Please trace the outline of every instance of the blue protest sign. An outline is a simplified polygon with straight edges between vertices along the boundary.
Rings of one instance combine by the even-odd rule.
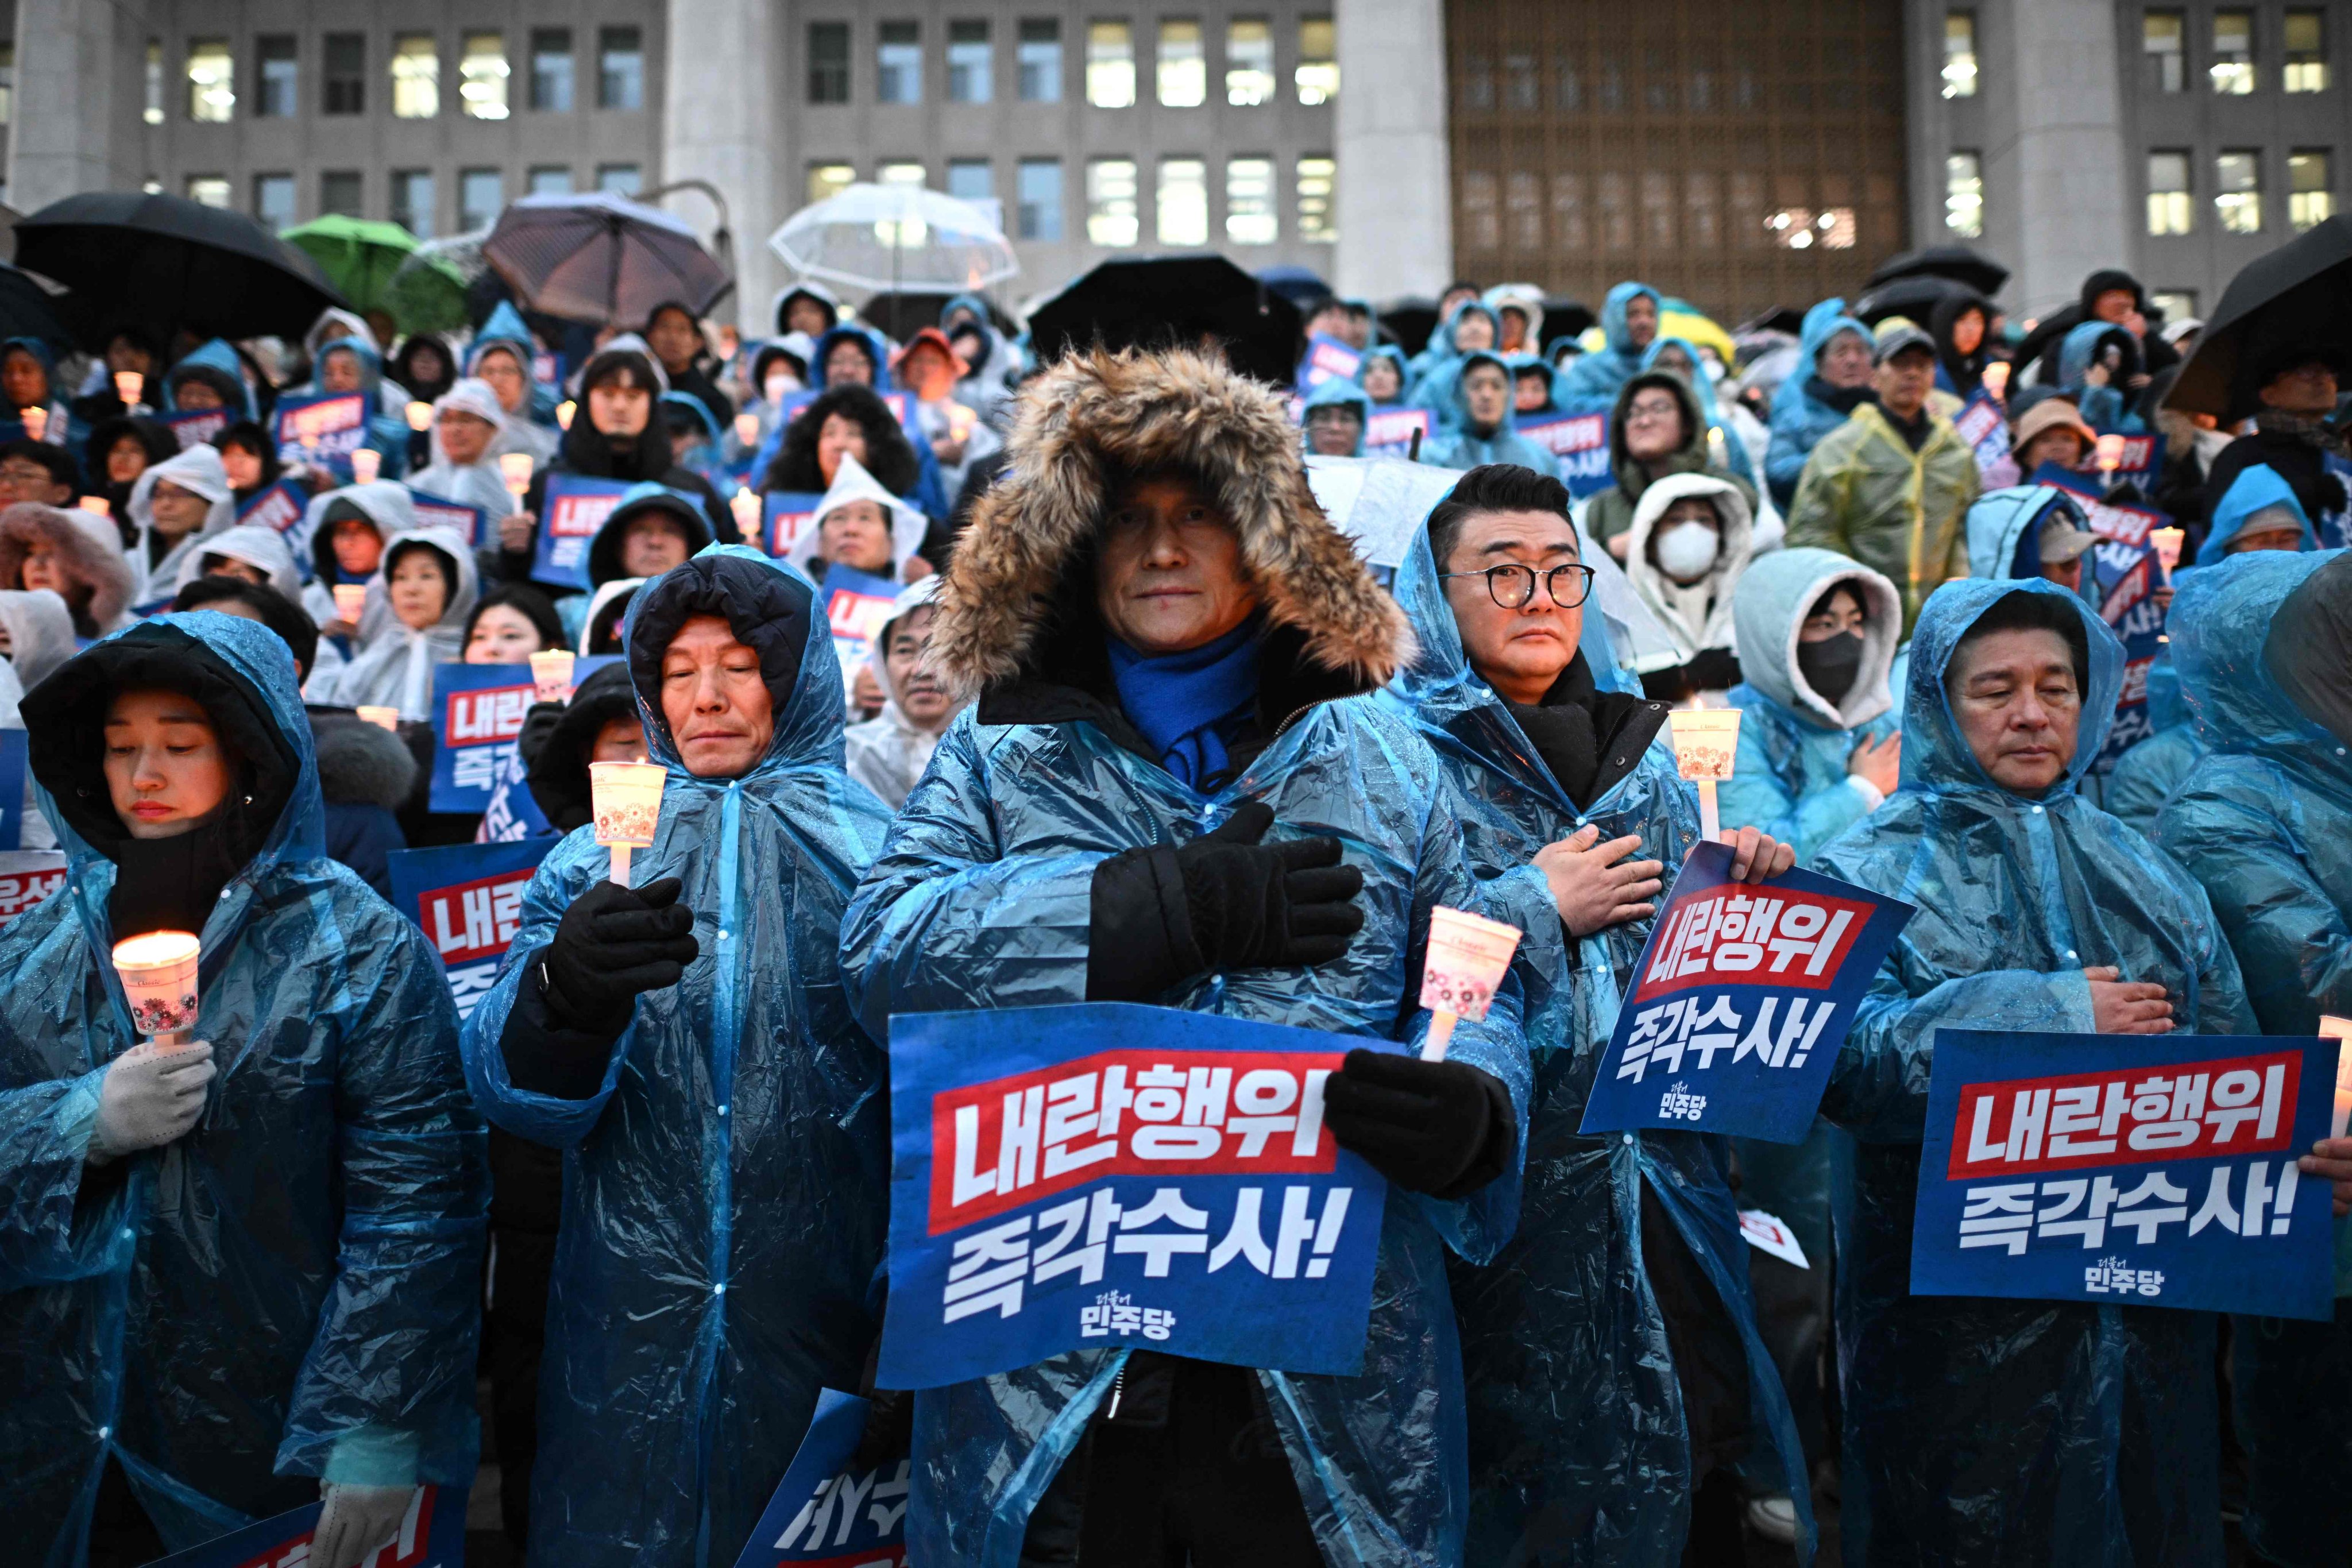
[[[492,984],[520,922],[522,894],[541,858],[562,839],[545,837],[509,842],[468,844],[394,851],[389,858],[394,907],[418,925],[439,955],[460,1017],[467,1016]]]
[[[1431,411],[1421,408],[1374,409],[1367,423],[1364,436],[1365,456],[1418,457],[1413,444],[1416,437],[1425,445],[1434,432]]]
[[[767,552],[779,559],[785,557],[802,532],[810,524],[823,499],[822,492],[769,490],[762,495],[762,537]]]
[[[1362,361],[1360,353],[1346,343],[1328,334],[1318,332],[1310,335],[1306,351],[1296,372],[1294,384],[1301,391],[1309,391],[1330,380],[1353,380]]]
[[[480,546],[486,515],[482,508],[411,488],[411,501],[419,527],[438,527],[455,531],[471,546]]]
[[[1580,1127],[1585,1134],[1643,1127],[1706,1131],[1793,1143],[1805,1138],[1858,1003],[1915,907],[1826,877],[1794,869],[1760,885],[1730,880],[1731,847],[1703,842],[1687,858],[1642,951]]]
[[[904,1520],[908,1499],[910,1464],[906,1455],[894,1456],[877,1469],[856,1472],[850,1467],[871,1402],[828,1387],[821,1390],[811,1426],[738,1559],[734,1568],[780,1568],[792,1563],[822,1568],[905,1568]]]
[[[0,850],[15,850],[22,847],[23,805],[28,762],[28,733],[24,729],[0,729]]]
[[[351,454],[365,442],[368,397],[362,392],[281,398],[274,413],[273,428],[281,463],[330,467],[341,473],[349,474]]]
[[[226,409],[213,409],[163,416],[163,421],[173,433],[182,450],[209,441],[227,427],[232,416]]]
[[[485,809],[502,766],[516,753],[516,741],[535,695],[530,667],[445,663],[435,666],[432,721],[436,745],[428,806],[435,812],[478,812]]]
[[[586,591],[592,586],[587,576],[587,554],[593,536],[630,486],[621,482],[551,471],[544,486],[532,576],[535,581],[561,589]]]
[[[239,523],[268,526],[285,535],[303,521],[310,498],[308,490],[289,479],[281,479],[261,489],[236,508],[236,517]],[[298,560],[308,552],[297,550]]]
[[[1984,489],[2004,488],[2017,483],[2017,468],[2013,458],[2006,409],[1981,387],[1969,398],[1952,420],[1959,435],[1973,453]]]
[[[890,1024],[893,1137],[890,1280],[878,1382],[892,1388],[932,1388],[1036,1363],[1074,1348],[1134,1346],[1246,1366],[1349,1375],[1361,1366],[1386,1184],[1323,1127],[1323,1085],[1351,1047],[1381,1046],[1375,1040],[1124,1003],[894,1016]]]
[[[2107,773],[2128,749],[2154,732],[2147,700],[2147,676],[2164,642],[2165,613],[2156,595],[2165,580],[2152,539],[2153,530],[2170,525],[2168,516],[2153,507],[2107,502],[2095,476],[2044,463],[2032,481],[2062,489],[2076,499],[2098,541],[2088,560],[2084,590],[2125,645],[2125,678],[2115,720],[2105,743],[2090,769],[2095,775]]]
[[[1911,1292],[2168,1307],[2327,1321],[2334,1314],[2330,1184],[2300,1177],[2296,1157],[2328,1132],[2338,1042],[2320,1039],[1995,1033],[1943,1028],[1937,1031],[1914,1220]]]
[[[150,1568],[304,1568],[310,1561],[310,1541],[320,1516],[321,1503],[312,1502],[155,1562]],[[425,1486],[417,1489],[393,1542],[362,1559],[358,1568],[463,1568],[467,1489]]]
[[[1568,486],[1573,497],[1580,500],[1615,484],[1611,467],[1608,416],[1601,413],[1574,414],[1558,413],[1522,418],[1517,424],[1517,434],[1553,454],[1558,461],[1559,477]]]

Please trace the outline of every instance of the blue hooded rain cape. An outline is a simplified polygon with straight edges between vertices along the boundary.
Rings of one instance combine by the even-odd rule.
[[[1365,450],[1363,428],[1368,426],[1373,404],[1356,381],[1335,377],[1318,385],[1304,400],[1301,428],[1302,449],[1312,453],[1311,438],[1306,427],[1318,407],[1343,405],[1354,408],[1360,420],[1360,430],[1354,448],[1348,456],[1362,457]]]
[[[2270,465],[2253,465],[2242,470],[2231,483],[2215,509],[2207,535],[2199,548],[2193,565],[2201,569],[2223,561],[2231,553],[2228,548],[2256,513],[2273,507],[2284,508],[2301,524],[2302,535],[2299,551],[2311,552],[2318,548],[2317,539],[2306,511],[2285,479]]]
[[[1818,374],[1821,353],[1841,331],[1854,331],[1867,346],[1873,340],[1868,327],[1847,312],[1844,300],[1833,298],[1818,302],[1804,314],[1797,361],[1773,394],[1770,416],[1770,439],[1765,461],[1768,484],[1774,504],[1785,512],[1792,502],[1807,458],[1822,438],[1845,422],[1848,416],[1816,397],[1807,384]]]
[[[1562,373],[1555,389],[1555,401],[1564,409],[1576,413],[1610,412],[1623,383],[1641,369],[1648,348],[1633,344],[1626,329],[1626,312],[1633,300],[1645,296],[1661,311],[1664,308],[1662,295],[1646,284],[1629,280],[1613,285],[1606,294],[1600,322],[1607,340],[1604,348],[1583,354]]]
[[[1550,451],[1518,435],[1512,396],[1513,373],[1505,357],[1490,351],[1475,351],[1461,357],[1436,379],[1444,383],[1452,414],[1439,417],[1440,429],[1422,446],[1420,461],[1442,468],[1467,469],[1492,463],[1515,464],[1548,475],[1558,475],[1559,462]],[[1472,366],[1490,363],[1502,371],[1506,384],[1502,416],[1491,434],[1482,437],[1470,431],[1465,391],[1461,380]]]

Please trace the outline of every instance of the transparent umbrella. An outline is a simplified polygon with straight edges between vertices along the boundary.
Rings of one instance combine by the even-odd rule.
[[[793,214],[769,238],[770,248],[800,274],[855,289],[956,291],[977,289],[1020,271],[1011,246],[995,223],[975,205],[921,186],[860,184]]]

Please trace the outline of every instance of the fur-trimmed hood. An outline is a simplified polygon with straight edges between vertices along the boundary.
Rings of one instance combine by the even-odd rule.
[[[1020,674],[1033,653],[1065,571],[1086,552],[1101,522],[1114,473],[1176,467],[1195,474],[1235,525],[1270,626],[1295,628],[1311,661],[1373,686],[1384,684],[1412,656],[1412,637],[1401,608],[1378,587],[1349,540],[1326,519],[1312,496],[1283,395],[1195,352],[1097,352],[1069,356],[1024,387],[1018,402],[1003,473],[977,505],[941,591],[929,658],[960,699]]]

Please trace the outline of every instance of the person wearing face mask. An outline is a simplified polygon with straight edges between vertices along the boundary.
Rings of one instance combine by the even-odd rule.
[[[2211,748],[2161,808],[2152,837],[2204,887],[2236,956],[2263,1034],[2306,1037],[2320,1030],[2322,1015],[2352,1016],[2352,554],[2336,552],[2244,554],[2186,575],[2172,611],[2169,645]],[[2343,1558],[2342,1499],[2352,1495],[2352,1449],[2331,1417],[2352,1401],[2352,1234],[2343,1224],[2352,1194],[2352,1139],[2331,1139],[2301,1160],[2303,1172],[2336,1183],[2335,1317],[2332,1322],[2234,1317],[2231,1342],[2235,1429],[2247,1452],[2247,1498],[2242,1527],[2252,1561],[2285,1568],[2322,1568]]]
[[[1770,406],[1770,438],[1765,466],[1768,488],[1774,505],[1785,514],[1792,503],[1804,467],[1814,447],[1872,396],[1872,335],[1869,328],[1848,313],[1843,299],[1832,298],[1820,301],[1804,314],[1796,365],[1773,391]]]
[[[852,726],[845,733],[845,764],[849,775],[870,789],[890,810],[898,810],[922,775],[945,728],[962,709],[924,661],[937,612],[935,601],[943,578],[926,577],[902,592],[893,607],[892,617],[873,637],[869,662],[886,699],[878,717]]]
[[[1624,381],[1612,408],[1609,435],[1612,486],[1595,494],[1587,501],[1581,522],[1588,535],[1622,563],[1629,558],[1630,531],[1637,507],[1654,482],[1674,475],[1702,474],[1734,485],[1753,516],[1756,496],[1752,486],[1716,461],[1702,405],[1689,380],[1665,370],[1645,370]]]
[[[142,471],[131,490],[128,510],[138,537],[129,554],[135,576],[133,606],[151,607],[168,598],[179,583],[181,570],[203,539],[228,529],[235,523],[234,495],[218,451],[201,443]]]
[[[113,524],[79,509],[65,510],[21,501],[0,510],[0,587],[29,591],[47,590],[58,595],[68,606],[77,638],[85,644],[118,628],[126,620],[136,584],[134,570],[120,546]]]
[[[1626,574],[1637,596],[1669,636],[1683,663],[1643,674],[1643,690],[1653,699],[1678,703],[1703,697],[1713,702],[1739,680],[1739,664],[1734,651],[1734,596],[1751,557],[1753,540],[1748,496],[1733,480],[1704,473],[1680,473],[1663,478],[1645,489],[1631,521]]]
[[[383,542],[383,591],[391,614],[383,626],[334,678],[329,700],[342,706],[381,705],[396,708],[403,721],[425,724],[431,717],[433,666],[459,659],[478,587],[472,552],[458,536],[445,529],[418,528],[394,534]]]
[[[12,1394],[0,1441],[18,1552],[42,1563],[126,1568],[324,1498],[310,1563],[349,1568],[394,1537],[419,1483],[466,1487],[476,1474],[475,1364],[485,1195],[482,1123],[464,1090],[448,988],[424,934],[323,852],[319,773],[288,647],[264,624],[202,610],[144,621],[71,660],[27,696],[31,759],[67,850],[67,887],[0,933],[0,1140],[9,1164],[0,1234],[10,1289],[0,1294],[0,1373]],[[141,1044],[132,1033],[109,955],[114,940],[161,929],[198,933],[203,960],[194,1045]]]
[[[2079,781],[2102,748],[2125,678],[2123,647],[2093,607],[2053,584],[1970,579],[1940,586],[1920,614],[1908,663],[1900,790],[1815,857],[1818,870],[1917,907],[1866,994],[1834,1063],[1821,1110],[1856,1140],[1852,1202],[1837,1211],[1846,1551],[1856,1561],[2214,1563],[2221,1561],[2212,1317],[2177,1310],[1912,1295],[1907,1288],[1924,1117],[1939,1027],[2139,1035],[2252,1033],[2257,1023],[2208,895],[2170,858],[2083,797]]]
[[[1506,464],[1556,474],[1558,463],[1549,452],[1517,433],[1513,399],[1513,382],[1509,368],[1497,354],[1476,350],[1449,368],[1454,413],[1451,426],[1423,444],[1420,460],[1436,467],[1466,469],[1490,464]]]

